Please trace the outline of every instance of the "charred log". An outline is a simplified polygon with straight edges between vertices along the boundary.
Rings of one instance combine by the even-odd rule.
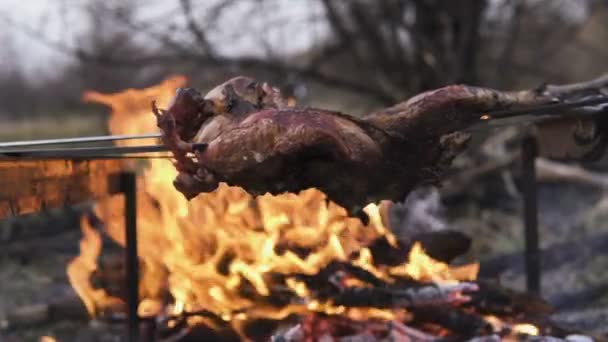
[[[318,298],[324,300],[331,299],[338,294],[342,287],[342,279],[347,276],[352,277],[362,282],[371,286],[381,288],[389,285],[384,281],[368,271],[350,263],[334,261],[329,264],[314,275],[300,274],[294,274],[293,277],[305,283],[309,289],[313,289]]]
[[[477,314],[472,313],[468,313],[461,309],[439,306],[427,307],[417,308],[413,309],[414,319],[413,325],[429,323],[435,324],[447,329],[463,338],[472,338],[476,336],[491,334],[493,329],[490,324]]]
[[[407,259],[409,251],[415,243],[420,243],[425,252],[434,259],[447,263],[449,263],[459,256],[464,254],[469,250],[471,243],[471,239],[463,233],[452,230],[442,230],[444,231],[426,232],[420,233],[415,235],[406,241],[400,240],[398,246],[394,246],[389,243],[386,238],[380,238],[374,241],[369,247],[376,264],[393,266],[403,263]]]
[[[474,308],[480,312],[485,313],[499,315],[517,315],[521,314],[534,315],[548,315],[553,312],[553,308],[545,301],[535,296],[525,293],[518,292],[504,288],[493,282],[478,280],[479,290],[471,294],[471,300],[467,305]]]
[[[333,299],[335,304],[350,307],[402,308],[424,307],[433,306],[441,307],[459,304],[469,300],[468,294],[477,290],[477,285],[469,283],[462,283],[455,285],[439,285],[431,284],[408,288],[374,288],[350,287],[342,289]]]

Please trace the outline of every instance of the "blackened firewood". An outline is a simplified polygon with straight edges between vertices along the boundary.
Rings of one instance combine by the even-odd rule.
[[[397,246],[391,245],[385,237],[381,237],[372,242],[368,247],[372,253],[373,259],[376,265],[380,265],[395,266],[401,264],[407,260],[410,250],[415,243],[419,242],[427,254],[436,260],[448,263],[452,262],[455,258],[466,253],[469,249],[471,245],[471,239],[464,233],[452,230],[440,230],[442,231],[425,232],[419,233],[407,240],[399,240]]]
[[[241,278],[240,284],[238,288],[238,292],[241,297],[249,300],[261,306],[268,306],[280,308],[289,304],[297,297],[296,294],[285,286],[275,285],[270,285],[270,294],[267,296],[261,295],[249,280],[245,278]],[[267,284],[283,284],[285,281],[278,281],[276,282],[267,282]],[[271,274],[268,278],[272,278]],[[284,280],[283,276],[280,280]]]
[[[530,294],[518,292],[502,287],[494,282],[480,280],[476,282],[479,286],[479,290],[471,295],[472,300],[467,304],[484,313],[499,315],[515,315],[520,314],[535,315],[533,314],[547,315],[554,312],[550,304],[538,297]]]
[[[469,249],[471,245],[471,239],[466,234],[452,230],[444,230],[440,231],[419,233],[408,240],[399,240],[397,247],[391,245],[385,238],[381,238],[373,242],[369,247],[376,264],[394,266],[401,264],[407,260],[410,250],[415,243],[420,243],[425,252],[434,259],[449,264],[457,257],[466,253]]]
[[[340,288],[336,283],[332,281],[340,273],[353,277],[363,282],[379,288],[387,286],[387,283],[380,279],[370,272],[350,263],[337,261],[333,261],[326,266],[314,275],[300,274],[294,274],[293,276],[297,279],[305,282],[309,289],[313,289],[318,299],[326,299],[331,298],[339,292]]]
[[[219,330],[213,329],[205,325],[199,324],[187,330],[187,332],[182,337],[177,340],[180,342],[196,342],[200,341],[217,342],[238,342],[242,340],[235,331],[229,330]],[[168,342],[172,340],[167,337]]]
[[[273,332],[277,329],[279,322],[275,320],[265,319],[254,319],[256,320],[246,321],[242,328],[243,333],[252,341],[268,341]]]
[[[470,338],[491,333],[492,329],[491,325],[484,320],[482,316],[472,313],[468,313],[458,308],[454,308],[447,306],[428,306],[424,307],[419,307],[411,309],[414,316],[413,326],[419,323],[435,323],[448,330],[465,338]]]
[[[422,233],[414,237],[413,241],[419,241],[426,253],[434,259],[448,263],[452,262],[457,257],[466,253],[469,249],[471,245],[471,238],[464,233],[452,230],[444,230],[440,231]]]
[[[409,251],[410,251],[412,244],[404,243],[399,242],[398,246],[391,245],[385,237],[380,237],[372,242],[368,247],[372,255],[375,264],[380,265],[395,266],[401,264],[407,260]]]
[[[344,263],[341,268],[350,275],[375,287],[381,287],[386,285],[386,282],[377,277],[372,273],[364,269],[350,263]]]
[[[471,292],[477,290],[477,285],[470,283],[461,283],[454,285],[438,285],[432,284],[402,289],[385,287],[377,288],[349,287],[343,289],[333,298],[334,304],[350,307],[402,308],[433,306],[437,306],[441,307],[455,304],[459,304],[466,300],[465,292]]]

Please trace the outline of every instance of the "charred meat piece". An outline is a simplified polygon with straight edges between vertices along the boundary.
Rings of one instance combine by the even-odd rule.
[[[190,199],[199,193],[213,191],[220,181],[241,187],[253,194],[295,192],[314,187],[326,193],[330,199],[343,206],[352,214],[358,214],[365,205],[382,200],[400,201],[418,184],[436,182],[454,157],[465,147],[469,135],[457,132],[477,121],[484,111],[549,103],[553,101],[551,97],[531,91],[508,93],[488,89],[463,86],[450,86],[418,95],[407,101],[360,118],[322,109],[289,107],[277,89],[245,77],[237,77],[215,88],[204,97],[192,89],[180,89],[168,110],[154,109],[165,143],[174,153],[180,174],[175,181],[175,187]],[[205,143],[206,149],[194,150],[193,145]]]

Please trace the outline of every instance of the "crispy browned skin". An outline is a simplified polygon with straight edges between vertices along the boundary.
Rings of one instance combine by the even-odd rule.
[[[175,182],[175,187],[191,199],[199,193],[215,190],[219,182],[240,186],[253,194],[295,192],[314,187],[324,191],[330,199],[345,207],[353,214],[359,213],[366,204],[383,200],[402,201],[412,188],[423,183],[438,181],[441,174],[451,161],[465,146],[469,136],[456,132],[477,121],[484,111],[534,105],[551,102],[551,98],[531,92],[508,93],[487,89],[456,85],[423,93],[395,106],[367,115],[360,119],[339,113],[315,108],[290,108],[277,90],[247,78],[235,78],[214,89],[204,99],[191,92],[179,91],[173,105],[166,111],[155,109],[165,144],[175,153],[180,174]],[[192,151],[192,143],[207,143],[207,148],[202,151]],[[188,157],[186,152],[194,152],[195,158]]]

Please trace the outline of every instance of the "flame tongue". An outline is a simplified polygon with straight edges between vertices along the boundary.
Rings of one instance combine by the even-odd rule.
[[[206,310],[235,325],[240,321],[255,318],[281,319],[291,314],[312,311],[347,315],[353,319],[381,318],[393,319],[396,314],[403,315],[402,310],[384,310],[369,308],[350,309],[315,298],[315,290],[294,275],[315,276],[332,262],[349,263],[388,283],[404,277],[451,286],[457,285],[459,281],[476,279],[478,268],[476,264],[455,268],[431,259],[417,243],[410,253],[409,262],[395,267],[374,265],[371,251],[366,246],[376,239],[383,238],[394,246],[398,241],[383,224],[378,206],[371,205],[365,209],[370,217],[370,226],[365,226],[357,219],[349,218],[343,208],[327,202],[324,194],[313,189],[296,194],[252,197],[241,189],[221,185],[215,192],[198,196],[189,202],[173,188],[172,181],[178,174],[171,162],[165,159],[149,160],[140,182],[141,191],[138,195],[138,247],[142,268],[140,313],[174,315],[187,311]],[[185,78],[174,77],[155,87],[108,95],[88,92],[85,99],[109,105],[112,109],[109,125],[112,134],[142,134],[156,130],[154,118],[150,111],[150,102],[155,98],[161,107],[167,106],[176,88],[184,86]],[[82,226],[84,235],[81,245],[81,255],[68,266],[70,280],[92,314],[115,300],[102,290],[93,289],[89,279],[96,266],[95,261],[101,251],[101,241],[97,232],[84,222]],[[117,197],[97,204],[96,213],[106,222],[106,233],[123,245],[122,200]],[[345,278],[341,286],[351,287],[367,285],[355,279]],[[278,294],[286,291],[299,299],[281,300]],[[167,293],[171,295],[172,303],[166,303]],[[135,143],[122,140],[121,144]]]

